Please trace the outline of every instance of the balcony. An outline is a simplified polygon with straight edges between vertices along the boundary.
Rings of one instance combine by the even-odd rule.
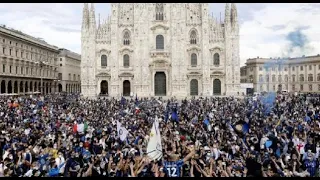
[[[196,65],[188,65],[188,68],[187,69],[192,71],[197,70],[201,70],[202,69],[202,65],[198,65],[200,64]]]
[[[153,49],[155,50],[151,50],[150,53],[151,58],[168,58],[170,57],[170,53],[169,50],[163,49]]]
[[[224,66],[220,65],[211,65],[210,68],[211,71],[223,71],[224,70]]]

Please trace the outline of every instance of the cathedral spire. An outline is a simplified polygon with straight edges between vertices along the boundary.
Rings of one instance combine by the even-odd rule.
[[[96,25],[95,12],[94,3],[91,3],[90,14],[90,25],[91,29],[93,26],[95,30],[96,27]]]
[[[225,10],[225,26],[227,26],[229,24],[230,20],[230,10],[229,3],[226,3]]]
[[[84,3],[83,12],[83,17],[82,21],[83,19],[82,24],[82,29],[84,29],[88,28],[89,22],[89,12],[88,3]]]
[[[91,6],[90,11],[95,12],[94,3],[91,3]]]
[[[237,10],[235,3],[232,3],[231,6],[231,16],[230,21],[231,19],[231,23],[233,26],[237,26],[238,25],[238,21]]]

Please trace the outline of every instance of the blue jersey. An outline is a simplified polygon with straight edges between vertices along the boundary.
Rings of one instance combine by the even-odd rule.
[[[307,170],[310,174],[310,177],[315,177],[317,168],[317,162],[314,160],[306,160],[304,163],[305,166]]]
[[[164,164],[164,168],[163,170],[165,174],[169,177],[180,177],[181,173],[181,169],[184,164],[183,160],[179,160],[174,162],[170,161],[165,161]]]

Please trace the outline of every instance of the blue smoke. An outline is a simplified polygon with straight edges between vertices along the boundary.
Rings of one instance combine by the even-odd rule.
[[[286,55],[292,55],[296,50],[300,50],[300,53],[304,53],[298,56],[303,55],[307,53],[307,54],[311,47],[309,45],[308,47],[309,41],[309,40],[307,36],[302,31],[310,28],[307,26],[303,27],[303,26],[297,28],[286,36],[286,40],[289,41],[289,45],[287,48]]]
[[[308,42],[308,39],[306,35],[304,34],[303,34],[302,30],[307,29],[305,28],[299,27],[301,28],[298,28],[294,31],[289,33],[286,37],[286,38],[290,43],[289,50],[288,48],[288,53],[292,53],[294,48],[298,48],[302,49],[305,48]]]
[[[305,46],[307,42],[307,38],[306,35],[303,34],[300,29],[297,30],[293,32],[291,32],[287,35],[286,39],[290,41],[292,47],[301,47],[301,48]]]
[[[309,28],[310,27],[300,27],[286,35],[286,41],[287,39],[289,41],[289,45],[285,51],[283,51],[283,57],[289,57],[293,54],[295,50],[299,49],[303,51],[307,49],[307,45],[309,41],[307,37],[302,31]],[[272,78],[272,68],[274,68],[277,72],[280,67],[280,72],[284,72],[284,66],[289,59],[287,58],[281,58],[277,59],[271,59],[265,63],[264,64],[264,68],[266,72],[266,75],[270,76],[269,77],[269,82],[266,82],[266,76],[261,79],[259,77],[259,83],[262,83],[262,79],[263,80],[272,87],[269,87],[268,91],[273,91]],[[276,100],[277,94],[274,92],[269,92],[262,98],[262,102],[264,107],[264,111],[265,115],[270,113]],[[276,77],[276,82],[278,82],[278,76],[281,75],[282,80],[281,85],[285,81],[284,77],[285,77],[283,73],[279,74],[280,73],[275,73]],[[276,90],[278,90],[278,87],[276,87]]]
[[[272,109],[277,96],[275,92],[269,92],[262,98],[262,102],[264,106],[264,113],[265,115],[270,114],[270,113]]]
[[[263,64],[266,71],[266,75],[270,76],[269,77],[269,81],[267,83],[266,80],[267,79],[264,79],[266,83],[269,84],[269,89],[267,90],[267,94],[262,97],[261,101],[263,105],[264,109],[264,114],[267,115],[271,112],[273,107],[276,100],[277,95],[275,91],[274,93],[272,88],[273,84],[272,86],[272,68],[274,68],[274,70],[279,72],[278,70],[280,67],[280,71],[284,71],[284,66],[287,60],[288,59],[280,59],[274,60],[276,59],[270,59],[270,60]],[[275,73],[276,77],[276,82],[278,82],[278,75],[281,75],[282,80],[282,84],[283,83],[285,79],[283,74]],[[278,89],[278,87],[276,87],[276,92]],[[266,78],[265,76],[264,78]]]

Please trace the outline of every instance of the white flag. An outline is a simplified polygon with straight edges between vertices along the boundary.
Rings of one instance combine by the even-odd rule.
[[[129,134],[128,130],[124,127],[122,125],[118,120],[117,123],[117,130],[118,136],[119,136],[121,141],[123,141],[127,138],[128,132]]]
[[[150,159],[155,160],[157,160],[161,159],[163,155],[162,150],[161,137],[159,129],[159,122],[157,117],[156,117],[154,122],[150,133],[150,137],[147,148],[147,153]]]

